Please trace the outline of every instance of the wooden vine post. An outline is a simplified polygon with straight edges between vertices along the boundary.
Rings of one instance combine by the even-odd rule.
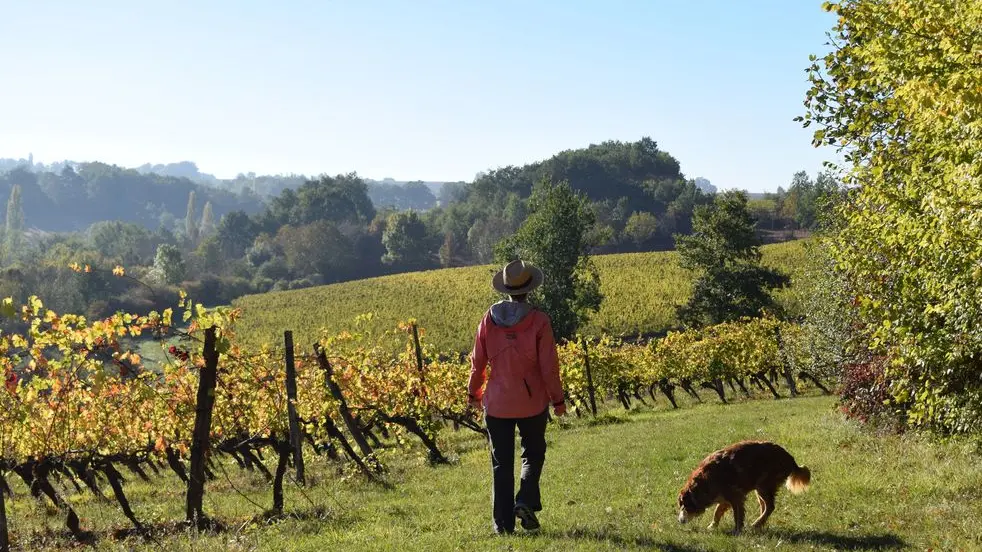
[[[302,439],[298,414],[296,409],[297,389],[293,336],[292,331],[284,331],[286,372],[286,389],[288,402],[287,406],[289,421],[290,442],[293,453],[296,472],[296,479],[299,485],[305,485],[305,478],[302,445]]]
[[[588,342],[585,338],[582,342],[583,346],[585,367],[585,372],[587,380],[588,393],[592,415],[595,417],[597,416],[597,410],[595,398],[595,390],[592,378],[592,374],[590,364],[590,357],[588,347]]]
[[[414,341],[414,346],[417,368],[420,374],[421,382],[425,390],[425,373],[420,340],[418,331],[418,327],[416,323],[412,323],[411,328]]]
[[[203,511],[203,500],[206,475],[206,457],[210,444],[210,434],[215,398],[217,379],[218,354],[216,340],[216,331],[214,327],[205,330],[205,335],[203,353],[205,365],[200,371],[196,402],[196,414],[192,440],[190,470],[187,494],[186,513],[186,521],[193,526],[202,528],[206,521]]]

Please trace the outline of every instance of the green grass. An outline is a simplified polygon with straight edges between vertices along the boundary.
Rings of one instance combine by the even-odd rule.
[[[430,469],[416,453],[389,457],[391,490],[355,479],[341,479],[319,457],[307,461],[316,483],[304,493],[288,484],[286,502],[291,518],[271,525],[249,523],[270,501],[269,489],[262,481],[229,468],[231,484],[223,478],[209,485],[205,509],[226,523],[230,530],[194,538],[178,532],[162,532],[153,543],[108,538],[107,531],[127,524],[115,509],[83,496],[70,496],[87,526],[99,532],[96,550],[262,550],[266,551],[365,550],[665,550],[678,551],[771,549],[792,550],[980,550],[982,541],[976,521],[982,516],[982,462],[968,443],[939,444],[916,437],[879,437],[865,433],[841,418],[829,397],[808,397],[791,400],[759,400],[723,406],[709,402],[672,411],[661,408],[628,413],[612,410],[599,425],[573,420],[564,427],[552,423],[543,486],[542,534],[496,537],[491,533],[489,515],[490,468],[484,441],[475,433],[446,434],[443,445],[456,456],[455,465]],[[706,454],[719,447],[746,438],[776,440],[813,471],[813,488],[798,497],[781,490],[775,512],[764,531],[731,538],[732,516],[727,516],[720,531],[707,531],[708,516],[683,527],[676,522],[675,495],[689,473]],[[15,484],[18,495],[10,509],[11,526],[19,549],[54,549],[71,547],[60,534],[61,518],[50,518]],[[161,477],[152,484],[130,483],[129,494],[139,517],[156,523],[182,518],[182,490],[175,478]]]
[[[351,328],[355,317],[367,313],[375,314],[367,329],[377,333],[393,328],[397,322],[414,317],[428,332],[429,339],[442,350],[469,350],[479,318],[497,296],[489,286],[494,267],[478,266],[393,275],[312,288],[247,296],[234,301],[234,306],[242,308],[244,315],[237,328],[244,343],[255,346],[267,343],[280,346],[283,330],[292,329],[298,345],[306,348],[318,337],[321,327],[333,332]],[[675,252],[606,255],[595,257],[605,298],[600,310],[583,330],[588,334],[606,333],[621,336],[662,332],[675,324],[674,306],[687,301],[691,286],[691,275],[679,267]],[[764,263],[794,273],[804,250],[802,241],[764,246]]]

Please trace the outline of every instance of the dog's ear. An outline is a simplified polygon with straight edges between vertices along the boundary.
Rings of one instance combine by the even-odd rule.
[[[678,506],[683,509],[688,510],[690,509],[691,501],[690,493],[687,489],[679,493],[678,500]]]

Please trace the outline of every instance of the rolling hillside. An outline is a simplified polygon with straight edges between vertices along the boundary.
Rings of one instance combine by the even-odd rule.
[[[428,333],[430,341],[442,349],[464,351],[469,350],[473,332],[483,312],[497,297],[489,283],[495,266],[478,266],[393,275],[319,287],[247,296],[236,300],[233,305],[244,310],[238,331],[249,345],[281,345],[283,330],[292,329],[299,347],[308,348],[323,327],[331,332],[354,328],[356,316],[372,314],[361,326],[371,331],[383,331],[393,328],[397,322],[415,318]],[[584,330],[587,334],[607,333],[622,336],[662,332],[675,323],[674,306],[685,301],[690,291],[690,276],[678,266],[676,252],[655,252],[596,256],[605,298],[603,305]],[[804,252],[803,241],[763,246],[764,262],[791,272]]]

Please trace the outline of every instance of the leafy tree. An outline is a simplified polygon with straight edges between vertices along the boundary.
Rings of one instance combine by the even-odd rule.
[[[221,253],[221,246],[215,236],[203,237],[194,254],[197,266],[202,275],[208,275],[210,276],[218,274],[222,271],[224,263],[224,259]]]
[[[441,267],[450,267],[457,266],[456,262],[459,258],[459,246],[454,234],[452,233],[448,233],[444,236],[444,240],[438,252],[439,259]]]
[[[508,195],[503,212],[503,217],[508,225],[508,234],[518,229],[527,216],[528,212],[526,202],[518,194],[512,193]]]
[[[419,180],[402,185],[386,182],[373,182],[368,184],[368,193],[373,205],[377,208],[387,207],[402,210],[412,209],[422,211],[432,208],[436,205],[437,199],[430,188],[424,183]]]
[[[432,263],[432,240],[423,221],[415,211],[393,213],[388,219],[382,240],[387,252],[383,257],[383,263],[400,266],[406,268],[424,268]]]
[[[634,243],[639,247],[643,247],[649,242],[654,239],[658,232],[658,226],[656,218],[651,213],[645,212],[635,212],[628,219],[623,232],[624,237]]]
[[[201,237],[207,237],[212,235],[216,230],[215,219],[211,201],[206,201],[204,205],[199,230]]]
[[[192,190],[189,195],[185,220],[185,227],[186,235],[192,247],[196,246],[198,241],[199,230],[196,212],[195,199],[195,191]]]
[[[786,301],[801,314],[798,335],[786,341],[795,351],[789,356],[797,362],[795,370],[804,370],[827,381],[841,381],[842,366],[850,362],[863,362],[863,347],[856,347],[862,341],[856,325],[856,308],[853,303],[848,281],[836,269],[826,240],[805,242],[805,252]]]
[[[283,257],[278,256],[270,259],[259,266],[256,272],[256,277],[257,281],[269,280],[274,281],[287,280],[291,274],[291,270],[287,260]],[[302,255],[309,250],[298,248]],[[283,229],[289,229],[292,228],[288,226]]]
[[[575,192],[567,182],[556,184],[544,180],[536,186],[529,201],[529,216],[516,233],[500,243],[496,251],[497,262],[503,263],[520,258],[531,262],[542,269],[545,275],[543,286],[535,292],[532,300],[550,316],[557,339],[572,338],[591,313],[598,310],[602,300],[599,275],[589,255],[589,250],[592,245],[587,238],[595,225],[595,214],[585,194]]]
[[[467,192],[467,184],[460,182],[445,182],[440,188],[438,194],[438,200],[441,205],[445,207],[453,203],[462,201],[466,198]]]
[[[334,224],[328,221],[318,221],[313,223],[297,227],[287,226],[281,228],[275,241],[285,254],[286,264],[295,275],[303,275],[322,274],[327,281],[342,281],[353,269],[355,254],[351,243]],[[279,257],[275,257],[268,262],[274,261]],[[267,273],[266,277],[274,278]]]
[[[155,251],[156,241],[151,233],[142,225],[120,221],[104,221],[93,224],[87,231],[89,244],[102,255],[118,263],[128,266],[148,264]]]
[[[217,230],[217,238],[223,254],[226,259],[232,259],[241,258],[245,253],[246,249],[252,245],[259,232],[259,226],[245,213],[241,211],[234,211],[222,217]]]
[[[478,263],[490,263],[495,257],[495,248],[500,241],[508,235],[507,222],[501,218],[492,216],[487,218],[482,218],[475,221],[467,233],[467,241]]]
[[[184,280],[186,273],[186,266],[178,248],[172,245],[164,244],[158,247],[150,277],[161,283],[173,285],[177,285]]]
[[[333,176],[323,176],[318,180],[306,182],[296,193],[296,211],[288,222],[292,224],[304,224],[326,219],[335,223],[348,222],[368,223],[375,217],[375,209],[367,193],[367,184],[355,174]]]
[[[274,257],[283,256],[283,252],[276,240],[267,234],[263,233],[256,238],[252,246],[248,248],[245,255],[247,260],[252,266],[256,267],[260,266]]]
[[[838,16],[832,35],[834,49],[809,67],[811,87],[806,96],[807,113],[800,119],[805,126],[815,123],[814,145],[831,145],[842,150],[848,171],[845,183],[852,188],[836,210],[840,226],[832,241],[835,264],[848,280],[870,348],[888,359],[885,377],[890,384],[893,403],[911,425],[946,432],[982,432],[982,334],[977,330],[982,316],[982,242],[979,237],[982,208],[982,172],[978,154],[982,149],[982,119],[979,115],[982,70],[977,46],[982,42],[982,3],[946,1],[932,2],[845,0],[824,7]]]
[[[688,302],[678,308],[678,318],[686,326],[702,326],[734,320],[746,316],[759,316],[764,309],[775,310],[776,304],[768,291],[786,285],[790,279],[780,272],[761,266],[760,242],[755,232],[756,221],[748,210],[746,193],[737,191],[728,191],[715,197],[714,205],[696,207],[693,219],[693,236],[677,236],[676,243],[682,267],[695,271],[696,276],[691,297]]]
[[[11,190],[7,205],[4,232],[4,257],[8,260],[19,253],[23,242],[24,214],[21,197],[21,187],[18,185],[14,185]]]

